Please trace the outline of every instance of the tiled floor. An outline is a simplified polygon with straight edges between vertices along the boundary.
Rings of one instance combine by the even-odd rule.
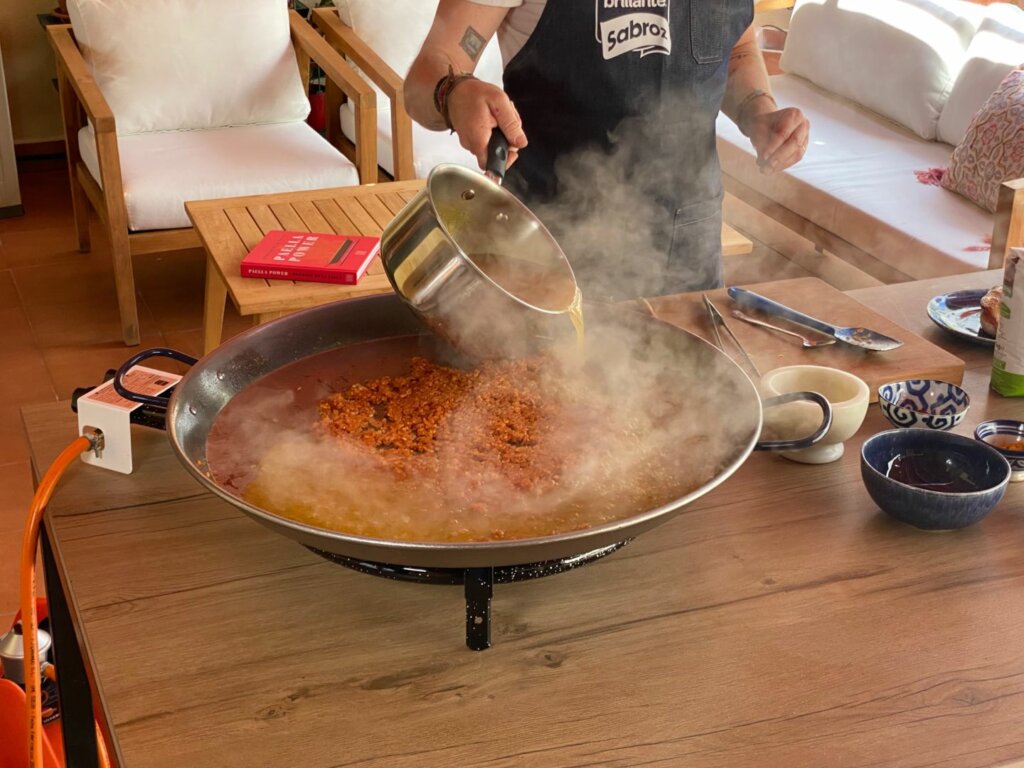
[[[25,216],[0,220],[0,634],[7,629],[17,608],[17,568],[23,522],[33,489],[19,409],[26,404],[69,399],[74,388],[101,381],[105,371],[122,363],[130,352],[122,343],[106,238],[93,221],[92,253],[78,253],[64,159],[27,160],[20,165],[19,174]],[[136,259],[135,268],[143,348],[164,344],[195,355],[200,352],[204,261],[202,251],[194,250]],[[809,273],[760,242],[752,254],[726,260],[726,278],[731,282],[752,282],[762,279],[802,276]],[[229,305],[225,321],[225,338],[250,326]]]

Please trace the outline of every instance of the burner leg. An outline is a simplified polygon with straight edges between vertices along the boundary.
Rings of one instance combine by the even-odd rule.
[[[494,567],[466,569],[464,583],[466,606],[466,645],[472,650],[485,650],[491,646],[491,625],[490,616],[494,579]]]

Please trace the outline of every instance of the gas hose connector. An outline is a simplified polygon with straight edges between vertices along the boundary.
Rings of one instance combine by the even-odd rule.
[[[105,438],[103,433],[100,429],[90,426],[83,426],[81,434],[89,440],[91,450],[97,459],[101,459],[105,445]]]

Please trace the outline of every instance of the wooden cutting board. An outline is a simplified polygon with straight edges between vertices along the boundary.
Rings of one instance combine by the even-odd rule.
[[[862,326],[903,341],[903,347],[887,352],[871,352],[841,343],[804,350],[797,339],[751,325],[730,315],[735,306],[724,289],[708,291],[707,295],[722,314],[726,323],[754,361],[761,373],[786,365],[809,364],[838,368],[857,375],[869,385],[872,403],[877,401],[877,387],[886,382],[917,378],[930,378],[957,384],[962,382],[965,365],[958,357],[886,319],[818,278],[799,278],[789,280],[743,286],[753,291],[836,326]],[[692,332],[710,341],[713,337],[704,305],[699,293],[653,299],[649,302],[657,317]],[[726,352],[746,370],[742,356],[727,339],[723,339]],[[784,320],[764,317],[752,312],[747,313],[786,328],[800,330]]]

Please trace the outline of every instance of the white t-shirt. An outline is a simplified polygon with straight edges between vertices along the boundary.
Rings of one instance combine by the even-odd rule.
[[[506,66],[525,44],[536,27],[548,0],[469,0],[475,4],[509,8],[508,13],[498,29],[497,35],[503,61]]]

